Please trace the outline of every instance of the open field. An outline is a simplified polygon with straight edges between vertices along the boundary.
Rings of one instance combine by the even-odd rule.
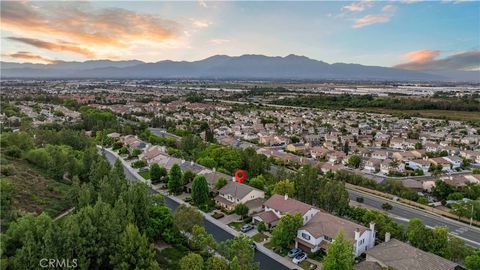
[[[439,110],[402,110],[396,109],[374,108],[363,108],[359,109],[353,109],[351,110],[366,112],[384,113],[387,114],[401,114],[420,117],[431,118],[436,118],[452,120],[471,121],[480,121],[480,112],[476,111],[461,111]]]

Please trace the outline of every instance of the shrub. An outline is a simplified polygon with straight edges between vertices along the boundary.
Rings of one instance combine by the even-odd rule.
[[[132,164],[132,167],[135,168],[141,168],[147,166],[147,163],[145,161],[141,160],[136,160],[138,161],[134,161]]]

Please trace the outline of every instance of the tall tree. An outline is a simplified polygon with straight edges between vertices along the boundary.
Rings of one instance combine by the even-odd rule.
[[[190,252],[190,253],[182,258],[179,263],[180,267],[181,270],[203,270],[204,266],[204,262],[202,257],[198,254]]]
[[[170,170],[169,174],[168,187],[169,191],[174,194],[180,194],[182,190],[182,174],[180,166],[178,164],[174,164]]]
[[[353,268],[354,260],[353,247],[352,243],[344,238],[343,232],[340,231],[337,235],[335,239],[330,245],[327,249],[327,254],[323,261],[323,270],[352,270]]]
[[[299,214],[291,215],[293,214],[285,214],[280,220],[277,225],[272,232],[272,239],[271,241],[274,246],[281,247],[286,249],[293,240],[297,234],[298,229],[303,225],[303,217]]]
[[[193,202],[197,205],[201,205],[207,203],[209,198],[209,191],[208,184],[204,176],[200,175],[199,175],[194,178],[192,186],[192,196]]]
[[[229,260],[231,260],[230,269],[251,270],[259,269],[259,264],[253,261],[254,255],[254,251],[251,246],[252,240],[248,236],[244,235],[239,235],[232,239],[227,240],[221,243],[218,249],[223,256]]]
[[[283,195],[287,194],[289,197],[293,197],[295,192],[295,184],[289,180],[287,179],[277,182],[274,186],[273,193],[276,194]]]
[[[161,181],[162,177],[164,177],[167,175],[162,175],[162,171],[159,165],[160,164],[155,163],[151,165],[150,170],[150,178],[153,184],[154,183],[158,183]]]
[[[207,254],[209,249],[209,248],[214,249],[216,248],[216,242],[212,235],[208,234],[206,231],[204,227],[198,225],[194,225],[192,229],[192,236],[189,242],[192,249],[200,251],[203,254]]]
[[[238,203],[235,207],[235,213],[243,218],[245,218],[248,214],[249,210],[248,206],[242,203]]]
[[[315,195],[317,191],[318,170],[310,165],[304,165],[297,173],[294,179],[295,186],[296,196],[300,201],[310,204],[312,204]]]
[[[229,270],[228,262],[223,258],[221,257],[215,256],[211,256],[207,261],[205,267],[205,269],[214,270]]]
[[[344,215],[349,208],[349,200],[348,193],[343,182],[335,180],[330,180],[323,178],[320,182],[317,198],[317,205],[322,208],[330,212],[335,213],[340,215]]]
[[[155,252],[151,248],[145,236],[140,234],[140,233],[134,224],[129,224],[121,235],[119,241],[115,254],[111,258],[111,263],[114,268],[119,269],[160,269],[155,257]]]
[[[180,204],[175,211],[174,218],[174,224],[178,230],[186,232],[191,232],[193,228],[194,224],[195,225],[203,226],[203,215],[196,209],[192,207],[190,207],[184,204]]]

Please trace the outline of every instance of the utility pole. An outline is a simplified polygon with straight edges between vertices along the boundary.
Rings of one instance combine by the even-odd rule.
[[[472,227],[473,219],[474,208],[474,204],[472,201],[471,209],[472,207],[471,214],[470,223],[470,227]]]

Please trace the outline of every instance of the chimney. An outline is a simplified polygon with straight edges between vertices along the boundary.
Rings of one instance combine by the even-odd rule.
[[[288,195],[289,194],[285,193],[284,198],[284,200],[288,200]]]
[[[214,171],[212,172],[216,172],[216,168],[211,169]]]
[[[385,235],[385,242],[389,242],[391,238],[391,234],[388,232],[386,232]]]
[[[354,239],[357,240],[360,238],[360,232],[359,228],[356,228],[355,230],[355,234]]]
[[[190,163],[193,167],[194,163],[192,160]]]

